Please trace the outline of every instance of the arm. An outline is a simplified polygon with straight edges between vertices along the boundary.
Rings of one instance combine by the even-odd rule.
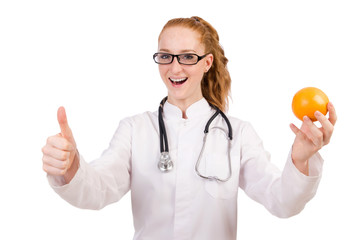
[[[270,161],[270,157],[269,153],[265,151],[261,140],[251,126],[247,125],[242,131],[242,138],[241,163],[239,185],[245,192],[250,197],[254,200],[260,203],[269,211],[274,215],[283,218],[290,217],[299,213],[304,208],[306,204],[316,193],[320,181],[323,162],[322,158],[317,153],[312,156],[309,162],[309,176],[302,174],[295,166],[292,161],[290,152],[283,171],[281,171],[274,165]]]
[[[73,154],[63,150],[64,146],[71,145],[69,140],[63,138],[62,133],[49,138],[47,143],[43,150],[43,168],[48,174],[48,179],[51,186],[60,196],[71,204],[80,208],[99,209],[111,203],[119,200],[130,188],[131,137],[132,128],[129,121],[122,121],[113,137],[109,147],[100,158],[88,164],[78,153],[75,146],[69,148],[69,152],[74,150],[74,158],[70,160],[68,157]],[[67,159],[55,159],[57,155],[67,157]],[[57,169],[57,163],[63,163]],[[70,166],[66,166],[68,162],[72,162]],[[64,143],[63,147],[60,143]]]

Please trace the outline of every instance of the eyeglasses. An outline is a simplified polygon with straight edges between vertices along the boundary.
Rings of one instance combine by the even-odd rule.
[[[202,55],[204,56],[199,56],[196,54],[188,53],[175,55],[167,53],[155,53],[153,56],[154,61],[158,64],[170,64],[173,62],[174,58],[175,57],[176,57],[179,63],[185,65],[194,65],[207,56],[208,54]]]

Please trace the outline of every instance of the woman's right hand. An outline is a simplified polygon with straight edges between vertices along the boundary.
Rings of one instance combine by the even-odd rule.
[[[79,155],[76,147],[76,143],[74,139],[73,135],[68,123],[64,107],[59,107],[57,114],[58,121],[61,131],[58,135],[50,136],[47,140],[46,145],[42,148],[43,156],[42,160],[43,162],[43,170],[50,175],[57,176],[64,176],[65,182],[68,183],[71,181],[78,169],[79,163]]]

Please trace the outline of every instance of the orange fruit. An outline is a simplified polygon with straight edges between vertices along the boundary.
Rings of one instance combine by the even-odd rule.
[[[319,111],[323,114],[326,115],[328,111],[327,106],[329,100],[327,96],[324,92],[317,88],[313,87],[307,87],[300,90],[294,95],[292,103],[292,108],[293,112],[298,119],[302,120],[304,116],[308,116],[313,122],[317,120],[314,115],[315,111]]]

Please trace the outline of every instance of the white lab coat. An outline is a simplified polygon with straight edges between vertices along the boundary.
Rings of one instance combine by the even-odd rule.
[[[164,120],[168,137],[170,154],[175,168],[169,173],[162,173],[157,166],[160,157],[158,113],[147,112],[122,120],[110,143],[109,148],[95,161],[88,163],[81,157],[79,170],[69,184],[65,184],[62,177],[49,176],[49,181],[54,190],[69,203],[79,208],[100,209],[111,203],[118,201],[131,189],[131,194],[135,233],[134,240],[152,239],[157,240],[211,240],[236,240],[237,222],[237,195],[239,186],[250,197],[263,205],[273,214],[279,217],[289,217],[299,213],[315,194],[320,180],[323,161],[319,154],[314,155],[310,161],[310,176],[305,176],[296,169],[289,154],[285,167],[282,172],[270,163],[268,153],[263,149],[262,142],[249,123],[229,117],[233,130],[231,153],[232,176],[230,180],[224,183],[202,179],[195,173],[195,164],[202,148],[205,125],[214,112],[204,98],[189,107],[186,114],[189,119],[183,119],[181,110],[166,101],[164,108]],[[226,177],[228,173],[227,150],[227,140],[224,132],[219,129],[214,129],[210,133],[200,165],[200,172],[208,176]],[[211,125],[221,127],[227,131],[227,125],[219,115]]]

